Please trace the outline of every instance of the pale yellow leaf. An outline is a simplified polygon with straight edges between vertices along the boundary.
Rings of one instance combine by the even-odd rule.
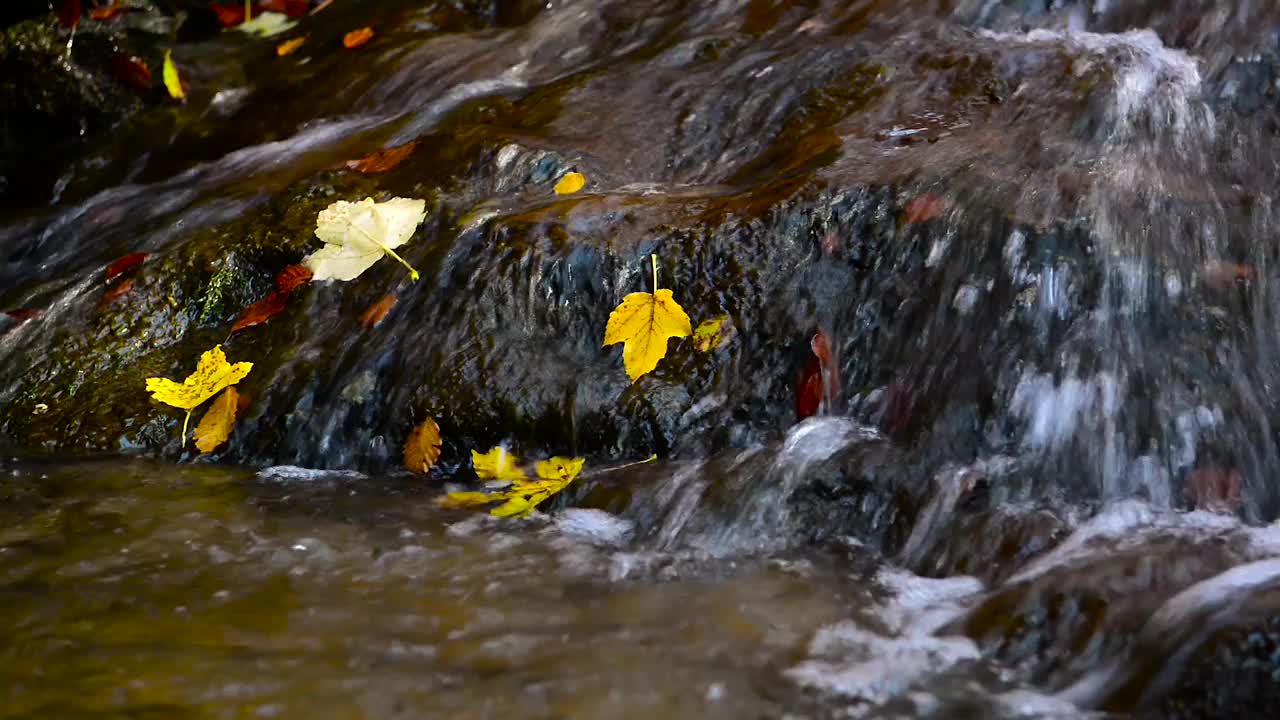
[[[259,37],[270,37],[285,32],[294,27],[297,23],[291,20],[285,14],[273,12],[262,12],[257,16],[228,29],[242,32]]]
[[[683,309],[673,298],[672,290],[660,289],[654,294],[640,292],[628,294],[619,306],[611,313],[605,331],[604,346],[624,342],[623,358],[626,371],[633,382],[645,374],[653,370],[666,353],[668,339],[672,337],[686,337],[692,333],[691,320]]]
[[[194,443],[201,453],[210,453],[225,442],[229,437],[234,424],[239,396],[234,387],[227,387],[213,402],[202,418],[194,432]]]
[[[426,215],[424,200],[399,198],[377,203],[371,197],[359,202],[338,201],[319,213],[315,234],[326,246],[306,257],[302,263],[314,273],[314,281],[329,280],[349,281],[356,278],[386,254],[408,268],[414,281],[419,274],[392,250],[408,242]]]

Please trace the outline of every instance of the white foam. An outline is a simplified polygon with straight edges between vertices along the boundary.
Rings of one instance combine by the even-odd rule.
[[[259,480],[281,482],[309,482],[346,481],[368,479],[365,474],[350,470],[335,470],[313,469],[290,465],[282,465],[265,468],[257,472],[256,476]]]

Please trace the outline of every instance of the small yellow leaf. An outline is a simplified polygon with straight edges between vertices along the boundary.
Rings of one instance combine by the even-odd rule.
[[[535,470],[538,477],[545,479],[562,481],[566,484],[578,476],[585,462],[584,458],[571,458],[560,456],[556,456],[537,463]]]
[[[286,56],[294,52],[303,45],[306,40],[306,36],[295,38],[279,44],[276,48],[277,56]]]
[[[220,345],[202,354],[195,371],[181,383],[164,378],[146,378],[146,388],[156,400],[181,409],[192,410],[223,389],[238,382],[249,373],[252,367],[252,362],[229,363]]]
[[[443,507],[458,508],[479,506],[488,504],[496,500],[490,494],[482,492],[466,491],[450,492],[445,496],[437,499],[435,503]]]
[[[441,440],[439,427],[433,419],[428,418],[414,428],[407,439],[403,449],[403,462],[405,467],[412,472],[424,475],[439,461],[441,446]]]
[[[201,453],[209,453],[228,440],[235,418],[239,396],[234,387],[227,387],[214,401],[197,426],[194,432],[194,443]]]
[[[723,339],[721,332],[722,327],[728,319],[729,315],[720,315],[704,321],[693,331],[693,346],[697,351],[705,353],[715,349],[720,345]]]
[[[556,184],[553,189],[556,194],[561,195],[572,194],[577,192],[583,188],[585,184],[585,178],[581,173],[575,172],[569,172],[562,176]]]
[[[180,100],[185,100],[185,93],[177,68],[172,59],[171,50],[166,50],[164,54],[163,65],[163,78],[164,84],[170,95],[173,99]]]
[[[474,450],[471,451],[475,472],[480,479],[522,480],[526,477],[517,465],[519,458],[500,447],[495,447],[488,452],[482,454]]]
[[[628,294],[619,306],[611,313],[605,331],[604,346],[624,342],[623,358],[626,371],[633,382],[656,367],[657,363],[666,355],[668,338],[689,336],[692,331],[690,318],[680,305],[674,300],[672,290],[660,289],[654,294],[640,292]]]

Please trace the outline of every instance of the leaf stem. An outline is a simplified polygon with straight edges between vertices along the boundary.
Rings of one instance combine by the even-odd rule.
[[[243,22],[248,22],[251,18],[251,0],[245,0],[244,4],[245,6],[245,17]]]
[[[181,447],[185,449],[185,443],[187,430],[190,417],[194,409],[188,409],[185,417],[182,431],[181,440]]]
[[[378,243],[379,247],[387,254],[404,266],[410,273],[410,277],[411,281],[416,282],[420,276],[418,272],[396,253],[391,249]]]
[[[368,240],[397,261],[409,270],[411,281],[416,282],[420,276],[418,272],[402,258],[390,248],[381,243],[368,232],[358,225],[352,223],[351,227],[361,232]]]
[[[653,270],[653,292],[656,294],[658,287],[657,272],[656,253],[651,255],[651,259]]]

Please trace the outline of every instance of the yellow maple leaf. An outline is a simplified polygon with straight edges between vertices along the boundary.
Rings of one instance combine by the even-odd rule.
[[[196,447],[203,453],[210,453],[228,439],[235,420],[239,396],[234,387],[226,387],[210,406],[195,429],[193,436]]]
[[[203,353],[198,362],[196,370],[181,383],[164,378],[146,378],[146,389],[155,400],[187,411],[182,433],[184,447],[187,427],[192,410],[225,388],[236,383],[248,374],[252,367],[252,362],[229,363],[219,344],[212,349]]]
[[[166,50],[163,57],[163,65],[162,72],[164,85],[172,98],[178,100],[185,100],[185,92],[176,66],[172,59],[171,50]]]
[[[518,457],[501,447],[496,447],[485,453],[480,453],[474,450],[471,451],[475,473],[482,479],[513,480],[525,479],[525,474],[518,466]]]
[[[558,195],[572,194],[578,192],[585,184],[585,178],[581,173],[575,172],[569,172],[560,178],[553,188],[554,193]]]
[[[470,491],[451,492],[436,501],[438,505],[454,508],[472,507],[494,503],[502,503],[490,510],[490,514],[499,517],[523,517],[528,515],[536,506],[565,488],[578,476],[584,464],[585,459],[556,456],[538,463],[536,467],[538,478],[533,480],[526,478],[522,474],[518,477],[509,477],[513,482],[509,488],[489,493]],[[477,462],[475,458],[483,458],[487,468],[487,459],[494,451],[481,455],[473,451],[473,460],[477,467],[477,475],[487,477],[480,473],[481,462]],[[504,458],[513,458],[509,453]],[[519,468],[508,468],[518,472]]]
[[[690,317],[674,299],[670,289],[657,289],[656,255],[652,255],[655,293],[640,292],[628,294],[611,314],[607,323],[603,345],[609,346],[620,342],[624,343],[623,356],[625,369],[632,382],[652,370],[665,355],[669,338],[690,336],[692,330]]]

